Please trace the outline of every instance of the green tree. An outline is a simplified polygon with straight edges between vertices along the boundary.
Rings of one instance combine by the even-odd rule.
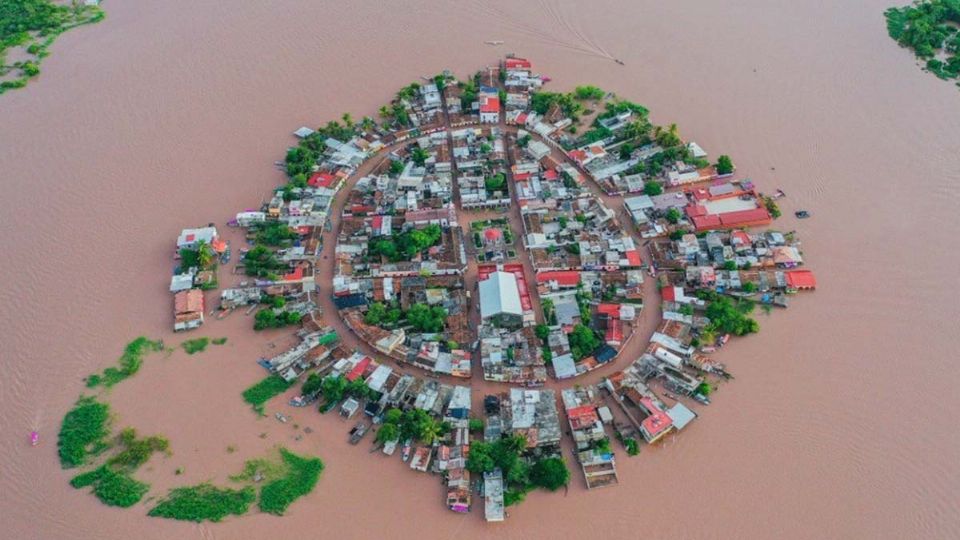
[[[376,436],[376,441],[380,443],[386,443],[398,440],[400,435],[399,427],[396,424],[388,423],[382,425],[379,429]]]
[[[385,320],[387,312],[386,306],[380,302],[375,302],[370,304],[364,318],[364,322],[369,325],[380,325]]]
[[[583,324],[577,324],[568,336],[571,349],[571,354],[578,360],[590,355],[599,347],[600,342],[593,330]]]
[[[734,171],[734,167],[732,161],[730,157],[726,155],[720,155],[716,164],[716,170],[719,175],[725,175],[730,174]]]
[[[541,341],[546,342],[550,332],[549,326],[542,324],[538,324],[535,328],[535,334]]]
[[[676,207],[670,207],[666,213],[666,218],[669,223],[673,224],[677,224],[682,216],[682,214]]]
[[[654,196],[659,195],[663,193],[663,186],[659,183],[653,180],[645,182],[644,187],[644,193],[649,196]]]
[[[429,157],[429,153],[424,149],[418,146],[412,151],[411,156],[412,161],[419,167],[423,166]]]
[[[345,378],[341,376],[332,376],[324,379],[321,385],[321,390],[324,397],[327,402],[332,403],[340,401],[344,396],[347,386],[347,382]]]
[[[570,472],[561,458],[554,457],[538,461],[530,468],[530,479],[533,484],[551,491],[555,491],[560,488],[568,484],[570,476]]]

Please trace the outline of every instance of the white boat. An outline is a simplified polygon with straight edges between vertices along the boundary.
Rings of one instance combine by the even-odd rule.
[[[483,42],[486,44],[491,45],[497,46],[495,45],[501,45],[505,42],[501,40],[491,40]]]
[[[407,462],[410,458],[412,446],[411,445],[411,440],[406,440],[403,445],[401,457],[403,462]]]

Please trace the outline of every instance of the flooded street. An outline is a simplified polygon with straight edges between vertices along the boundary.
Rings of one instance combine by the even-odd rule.
[[[960,538],[959,362],[960,278],[960,91],[918,68],[912,56],[887,36],[882,13],[890,0],[825,4],[748,0],[729,7],[706,1],[495,2],[271,3],[242,0],[229,4],[173,0],[166,2],[105,2],[105,21],[67,32],[56,41],[37,81],[0,97],[0,250],[6,260],[0,271],[0,358],[0,539],[254,539],[280,537],[339,538],[542,538]],[[783,188],[781,231],[798,230],[819,288],[769,316],[759,313],[760,335],[735,340],[718,355],[737,378],[721,386],[697,423],[633,459],[618,449],[619,487],[587,493],[579,471],[573,471],[569,494],[534,492],[500,524],[486,524],[479,503],[467,517],[445,510],[439,478],[412,472],[404,463],[347,444],[348,421],[295,409],[288,425],[272,419],[272,410],[290,411],[279,397],[259,420],[239,394],[264,374],[254,360],[287,342],[289,331],[255,332],[241,311],[185,336],[173,336],[169,279],[176,236],[183,227],[225,223],[236,211],[258,205],[285,177],[272,166],[293,142],[292,130],[337,119],[344,113],[373,116],[399,87],[446,68],[463,77],[511,52],[528,57],[555,92],[590,83],[647,106],[655,124],[678,123],[681,135],[716,156],[726,154],[765,192]],[[169,437],[172,456],[156,456],[136,474],[160,497],[170,487],[212,480],[218,484],[275,444],[320,456],[327,466],[314,492],[293,505],[283,519],[261,513],[200,525],[145,517],[151,501],[126,510],[105,507],[94,496],[67,485],[74,472],[59,469],[55,439],[63,414],[84,390],[82,378],[115,362],[126,343],[141,334],[175,344],[191,336],[229,337],[226,345],[195,354],[150,355],[139,374],[109,392],[117,426]],[[292,423],[315,430],[295,441]],[[41,445],[31,449],[26,437],[38,428]],[[792,217],[798,208],[812,212],[808,221]]]

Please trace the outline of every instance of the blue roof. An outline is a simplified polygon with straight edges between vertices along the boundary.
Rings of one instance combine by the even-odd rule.
[[[595,355],[596,360],[600,363],[604,363],[609,361],[616,357],[617,351],[608,345],[604,345]]]
[[[355,307],[367,304],[366,295],[360,293],[359,293],[338,297],[334,297],[334,303],[338,309],[343,309],[351,307]]]

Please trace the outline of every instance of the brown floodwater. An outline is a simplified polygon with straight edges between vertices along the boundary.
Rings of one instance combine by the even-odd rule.
[[[472,538],[494,533],[506,538],[960,538],[960,434],[955,425],[960,413],[960,297],[960,91],[924,72],[886,35],[882,13],[889,0],[832,3],[746,0],[728,5],[710,1],[492,2],[169,2],[107,2],[107,20],[66,33],[57,41],[38,81],[0,97],[0,251],[4,256],[0,294],[0,537],[14,539],[319,538]],[[321,456],[328,465],[314,493],[293,505],[284,519],[260,514],[204,525],[146,518],[147,504],[126,510],[110,508],[66,484],[72,474],[58,468],[55,439],[61,416],[83,390],[82,377],[115,361],[125,343],[141,333],[174,342],[167,285],[173,242],[180,227],[225,222],[236,210],[256,205],[283,177],[272,166],[292,141],[291,130],[341,116],[372,114],[402,85],[447,68],[463,76],[508,52],[528,56],[557,90],[592,83],[649,106],[655,123],[675,123],[714,156],[727,152],[763,189],[786,191],[780,228],[799,231],[821,288],[771,316],[760,314],[761,334],[725,347],[722,357],[736,376],[688,430],[636,458],[619,460],[620,486],[588,494],[576,472],[568,495],[535,492],[501,524],[484,523],[480,504],[466,517],[444,510],[439,480],[346,443],[347,424],[309,410],[293,412],[294,422],[316,430],[297,441],[291,425],[254,417],[238,393],[263,374],[253,360],[288,340],[287,333],[254,334],[242,313],[211,323],[192,335],[229,336],[228,344],[197,355],[149,356],[141,372],[109,393],[118,424],[169,437],[173,456],[154,458],[139,474],[160,495],[170,486],[212,480],[222,482],[245,460],[279,444]],[[29,448],[27,434],[39,428],[43,444]],[[791,214],[801,207],[814,218],[798,222]]]

